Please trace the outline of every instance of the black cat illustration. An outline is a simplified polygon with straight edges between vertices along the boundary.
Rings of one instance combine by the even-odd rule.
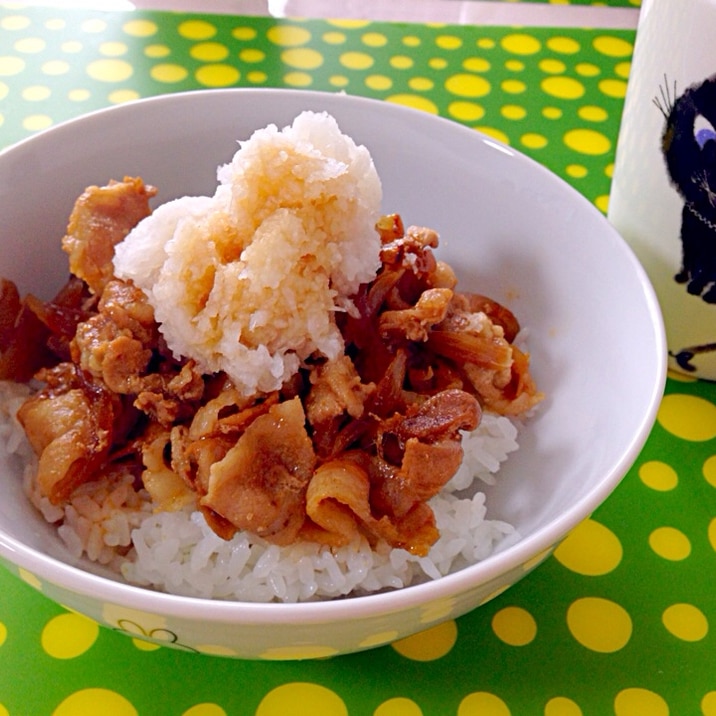
[[[672,90],[666,80],[659,97],[653,100],[665,118],[661,148],[671,182],[683,200],[680,235],[682,254],[681,267],[674,277],[691,294],[710,304],[716,304],[716,130],[716,74],[701,82],[690,86],[678,97],[675,83]],[[695,355],[716,350],[716,342],[703,345],[687,347],[672,354],[681,368],[692,371],[696,369],[690,362]]]

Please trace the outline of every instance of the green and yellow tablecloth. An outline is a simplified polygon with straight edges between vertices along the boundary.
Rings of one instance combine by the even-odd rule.
[[[339,716],[346,713],[379,716],[453,715],[458,716],[716,716],[716,385],[671,376],[655,429],[638,461],[611,498],[564,542],[546,563],[512,589],[475,612],[396,644],[356,655],[308,662],[246,662],[158,646],[112,632],[51,602],[18,575],[0,569],[0,716],[171,716]],[[353,93],[411,105],[495,135],[551,168],[606,211],[616,136],[630,67],[634,31],[452,26],[290,19],[149,12],[109,13],[0,6],[0,146],[6,146],[58,122],[101,107],[161,93],[221,86],[297,87]]]

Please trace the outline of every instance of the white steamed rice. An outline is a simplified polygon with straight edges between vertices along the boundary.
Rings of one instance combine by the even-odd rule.
[[[475,489],[475,481],[493,484],[501,463],[518,448],[516,427],[508,418],[485,413],[478,429],[463,436],[464,459],[460,470],[430,503],[441,535],[426,557],[417,557],[401,549],[392,549],[383,544],[371,549],[367,541],[337,549],[306,542],[280,547],[241,532],[226,542],[210,529],[199,512],[186,511],[154,513],[145,490],[135,491],[127,475],[111,475],[104,480],[82,486],[64,508],[52,506],[47,499],[40,496],[33,482],[35,458],[14,413],[29,392],[26,386],[0,381],[0,453],[19,456],[26,463],[25,486],[29,497],[48,522],[58,523],[58,534],[76,560],[87,554],[88,559],[108,566],[131,583],[186,596],[261,602],[294,602],[363,594],[385,589],[398,588],[440,577],[488,557],[498,544],[504,546],[518,537],[512,525],[486,518],[485,494]]]

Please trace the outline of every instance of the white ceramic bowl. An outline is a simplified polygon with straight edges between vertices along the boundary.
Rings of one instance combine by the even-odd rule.
[[[384,211],[401,213],[406,223],[430,226],[441,232],[440,256],[456,267],[462,288],[478,290],[506,303],[528,329],[533,372],[547,398],[521,435],[521,449],[508,460],[495,486],[487,490],[488,516],[512,522],[522,536],[519,542],[471,567],[438,580],[392,592],[330,602],[293,604],[252,604],[177,597],[132,586],[94,573],[85,565],[70,565],[56,533],[32,510],[20,488],[17,468],[0,462],[0,557],[13,570],[54,600],[111,627],[163,643],[248,658],[305,658],[349,652],[383,644],[472,610],[508,587],[545,559],[568,531],[589,515],[612,492],[636,458],[653,424],[665,381],[665,348],[661,317],[652,289],[635,257],[605,219],[586,199],[539,165],[509,147],[455,123],[395,105],[343,95],[281,90],[219,90],[164,96],[97,112],[48,130],[0,153],[0,275],[16,280],[22,289],[48,298],[65,279],[67,261],[59,245],[72,204],[86,186],[133,174],[160,188],[161,202],[184,194],[213,194],[216,167],[232,157],[237,140],[270,123],[285,126],[303,109],[327,110],[336,117],[343,131],[370,149],[384,185]]]

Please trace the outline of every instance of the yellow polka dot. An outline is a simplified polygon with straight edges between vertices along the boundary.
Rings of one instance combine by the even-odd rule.
[[[503,131],[495,127],[489,126],[479,126],[474,128],[477,130],[505,144],[511,144],[508,135]]]
[[[617,536],[607,527],[592,519],[587,519],[574,528],[557,548],[554,553],[554,557],[564,566],[573,572],[587,576],[597,576],[611,573],[620,563],[623,556],[623,548]]]
[[[541,61],[538,66],[543,72],[551,74],[557,74],[565,72],[566,66],[562,61],[554,59],[548,58]]]
[[[329,82],[332,86],[342,88],[347,86],[351,82],[347,77],[340,75],[333,75],[329,78]]]
[[[623,57],[631,55],[633,47],[631,43],[623,39],[610,36],[599,36],[593,42],[593,47],[600,53],[610,57]]]
[[[586,597],[575,600],[567,610],[567,625],[574,638],[585,647],[593,651],[604,653],[610,653],[620,650],[628,643],[632,633],[632,620],[624,608],[612,601],[596,597]]]
[[[579,117],[587,121],[602,122],[608,119],[608,113],[603,108],[596,106],[589,105],[581,107],[578,112]]]
[[[648,539],[649,544],[651,548],[656,554],[665,559],[672,561],[680,561],[687,558],[691,552],[691,544],[687,536],[677,529],[670,527],[661,527],[652,531]]]
[[[108,98],[111,104],[121,104],[139,99],[140,95],[136,90],[130,89],[121,89],[109,93]]]
[[[487,692],[473,692],[462,699],[458,707],[457,716],[510,716],[510,711],[504,701],[495,695]]]
[[[518,94],[522,93],[527,90],[527,85],[523,82],[519,80],[514,79],[510,79],[502,82],[501,87],[504,92],[511,94]]]
[[[615,163],[611,162],[605,166],[604,171],[605,176],[612,178],[613,176],[614,168],[614,164]]]
[[[21,58],[10,56],[0,56],[0,76],[12,76],[21,73],[25,68],[25,61]]]
[[[233,28],[231,33],[234,38],[241,41],[249,41],[254,39],[258,34],[256,29],[252,27],[244,26]]]
[[[138,716],[137,710],[125,697],[116,692],[101,688],[87,688],[73,693],[61,702],[57,708],[52,712],[52,716],[85,716],[89,714],[103,714],[103,716]]]
[[[284,83],[293,87],[307,87],[311,85],[313,81],[312,75],[304,72],[295,71],[286,73],[283,77]]]
[[[348,716],[348,710],[342,699],[333,691],[323,686],[314,683],[298,682],[290,682],[277,687],[267,693],[259,704],[254,716],[285,716],[289,714],[293,716]]]
[[[620,691],[617,695],[614,702],[614,710],[615,716],[643,716],[647,714],[650,716],[669,716],[670,712],[668,705],[661,696],[651,691],[640,688],[630,688]]]
[[[99,634],[99,626],[95,621],[75,613],[66,613],[55,617],[46,624],[42,631],[41,641],[42,647],[47,654],[58,659],[71,659],[81,655],[90,649],[95,642]]]
[[[623,80],[611,79],[605,79],[600,81],[598,86],[601,92],[607,96],[619,99],[622,99],[626,96],[627,82]]]
[[[497,612],[492,619],[491,625],[494,632],[500,640],[511,646],[523,646],[532,642],[537,635],[537,625],[532,615],[524,609],[517,607],[506,607]]]
[[[699,380],[698,378],[685,374],[686,373],[677,372],[671,369],[668,369],[667,373],[670,380],[677,382],[686,383],[693,383]]]
[[[1,703],[0,704],[0,716],[10,716],[10,713],[5,706]]]
[[[3,645],[6,640],[7,636],[7,629],[4,623],[0,621],[0,647]]]
[[[703,716],[716,716],[716,691],[711,691],[706,694],[703,698],[700,704]]]
[[[201,84],[208,87],[226,87],[235,84],[240,78],[240,73],[235,67],[224,64],[208,64],[197,69],[195,76],[196,80]]]
[[[267,32],[267,37],[269,41],[276,45],[283,47],[295,47],[306,43],[311,39],[311,34],[307,29],[291,25],[277,25],[270,28]]]
[[[408,35],[403,37],[401,41],[405,46],[410,47],[417,47],[421,45],[421,39],[416,36]]]
[[[227,716],[226,711],[218,705],[214,703],[202,703],[193,706],[183,713],[182,716]]]
[[[709,627],[707,619],[701,610],[690,604],[685,604],[675,604],[667,608],[662,615],[662,621],[667,630],[676,637],[684,641],[693,642],[699,641],[705,638],[708,632]]]
[[[521,33],[516,33],[505,36],[501,41],[501,46],[508,52],[519,55],[530,55],[535,54],[541,50],[541,43],[534,37],[530,35]]]
[[[371,89],[378,91],[384,91],[389,89],[392,87],[393,83],[392,79],[384,75],[371,75],[365,78],[365,85]]]
[[[631,62],[622,62],[615,65],[614,70],[615,74],[624,79],[628,79],[631,71]]]
[[[676,488],[678,484],[678,476],[673,467],[660,461],[653,460],[645,463],[640,466],[638,470],[639,477],[646,486],[654,490],[663,492],[672,490]],[[716,469],[716,462],[713,467]]]
[[[710,440],[716,436],[716,405],[705,399],[698,397],[679,393],[667,395],[663,398],[657,416],[658,423],[667,431],[678,437],[688,441],[699,442]]]
[[[34,115],[29,115],[22,120],[22,127],[28,131],[40,131],[52,126],[53,122],[52,118],[48,115],[42,114],[32,114]]]
[[[157,44],[153,44],[145,47],[144,52],[145,56],[156,59],[166,57],[170,55],[171,51],[169,47],[165,45]]]
[[[583,713],[581,709],[575,702],[568,698],[564,697],[554,697],[547,702],[544,711],[544,716],[583,716]]]
[[[485,72],[489,70],[491,66],[489,62],[483,58],[475,57],[470,57],[463,61],[462,65],[464,69],[473,72]]]
[[[324,61],[323,55],[318,51],[308,48],[293,48],[282,51],[281,58],[285,64],[298,69],[307,70],[315,69],[321,66]]]
[[[427,112],[431,114],[438,114],[439,112],[438,107],[429,99],[422,96],[403,93],[399,93],[386,98],[387,101]]]
[[[87,74],[93,79],[105,82],[117,82],[126,81],[133,73],[133,68],[131,64],[123,60],[111,59],[104,59],[91,62],[87,67]]]
[[[422,716],[423,713],[419,706],[412,700],[404,697],[395,697],[381,703],[373,712],[373,716]]]
[[[257,63],[263,61],[265,58],[265,53],[259,49],[251,48],[247,48],[239,51],[239,59],[244,62],[252,64],[253,63]]]
[[[223,44],[216,42],[201,42],[191,47],[190,52],[191,57],[202,62],[219,62],[225,59],[229,54],[229,49]]]
[[[453,101],[448,106],[448,113],[457,120],[467,122],[476,121],[484,117],[485,113],[484,107],[469,101]]]
[[[482,49],[492,49],[496,46],[496,42],[491,38],[479,38],[476,42],[477,46]]]
[[[408,82],[408,86],[415,91],[429,91],[434,87],[434,83],[431,79],[423,77],[412,77]]]
[[[409,69],[413,66],[414,62],[412,58],[407,56],[401,55],[397,55],[390,58],[389,62],[392,67],[396,69]]]
[[[542,114],[545,118],[550,119],[559,119],[563,116],[563,112],[560,108],[548,106],[542,109]]]
[[[366,53],[355,51],[351,51],[340,54],[339,61],[345,68],[356,70],[364,70],[370,68],[374,63],[374,58],[370,55]]]
[[[136,638],[132,638],[133,645],[137,650],[145,652],[149,652],[156,651],[161,649],[161,645],[157,643],[148,641],[144,639]]]
[[[569,148],[582,154],[591,155],[599,155],[607,153],[611,147],[611,141],[603,134],[591,129],[575,129],[567,132],[564,136],[564,142]]]
[[[49,87],[41,85],[32,85],[34,86],[29,86],[23,89],[22,96],[26,101],[43,101],[51,96],[51,91]]]
[[[525,70],[525,63],[520,60],[510,59],[505,62],[505,66],[508,70],[517,72]]]
[[[41,52],[45,49],[46,45],[45,39],[37,38],[24,38],[17,41],[13,46],[16,51],[26,54],[33,54]]]
[[[564,99],[576,99],[584,95],[585,89],[581,82],[569,77],[554,76],[543,79],[540,85],[543,91],[552,96]]]
[[[177,29],[178,33],[183,37],[190,40],[206,40],[212,38],[217,32],[216,27],[207,21],[197,19],[184,21],[180,23]]]
[[[389,643],[396,640],[398,636],[398,632],[393,630],[374,634],[367,637],[360,642],[359,646],[363,648],[371,648]]]
[[[0,28],[4,30],[14,31],[26,29],[31,24],[31,20],[27,17],[22,15],[11,15],[0,19]]]
[[[32,573],[28,571],[23,568],[19,568],[18,573],[19,577],[25,582],[36,589],[40,591],[42,590],[42,583],[40,579]]]
[[[83,89],[73,89],[68,92],[68,99],[75,102],[80,102],[85,101],[91,97],[89,90]]]
[[[709,484],[713,487],[716,487],[716,454],[706,459],[702,467],[702,471],[703,475],[707,482]]]
[[[594,204],[602,213],[606,214],[608,210],[609,202],[609,194],[605,194],[599,196],[594,199]]]
[[[150,75],[154,80],[164,83],[175,83],[184,80],[188,75],[187,69],[181,65],[168,63],[162,63],[151,68]]]
[[[443,58],[435,57],[437,58],[432,58],[428,61],[428,65],[433,69],[438,70],[443,70],[448,66],[448,62]]]
[[[51,60],[42,64],[41,69],[42,73],[49,76],[59,76],[67,73],[70,69],[69,63],[61,60]]]
[[[62,51],[69,54],[75,54],[81,52],[83,49],[83,44],[78,41],[69,41],[62,43],[61,48]]]
[[[122,26],[123,31],[127,34],[134,37],[149,37],[153,35],[158,31],[158,27],[156,23],[149,20],[130,20]]]
[[[392,648],[403,656],[414,661],[426,662],[436,660],[443,657],[451,651],[457,639],[457,626],[455,620],[450,620],[419,633],[397,641],[392,644]]]
[[[571,177],[576,179],[580,179],[585,177],[589,174],[587,168],[582,165],[574,164],[570,164],[565,169],[566,174]]]
[[[388,43],[388,39],[384,34],[376,32],[370,32],[362,35],[361,38],[361,42],[366,45],[370,47],[380,47],[384,46]]]
[[[339,18],[337,19],[329,19],[328,23],[335,26],[347,29],[358,29],[366,26],[370,24],[370,20],[366,20],[346,18]]]
[[[85,21],[80,26],[83,32],[90,33],[95,33],[97,34],[105,32],[107,28],[107,23],[104,21],[97,18],[93,18]]]
[[[519,120],[524,118],[527,113],[524,107],[517,105],[504,105],[500,110],[501,115],[507,119],[515,120]]]
[[[347,37],[344,33],[336,31],[331,31],[323,34],[322,38],[325,43],[332,45],[337,45],[345,43],[347,41]]]
[[[456,36],[450,35],[443,35],[436,37],[435,44],[442,49],[451,50],[457,49],[461,47],[463,43],[462,39]]]
[[[458,600],[454,597],[448,597],[439,599],[426,604],[421,608],[420,623],[426,625],[449,618],[453,613]]]
[[[259,71],[251,71],[246,74],[246,78],[249,82],[257,84],[266,82],[267,78],[266,73]]]
[[[462,97],[473,98],[486,96],[490,91],[491,87],[489,82],[481,76],[459,73],[448,77],[445,83],[445,88],[452,94]]]
[[[126,44],[122,42],[113,41],[111,42],[105,42],[100,45],[98,49],[101,54],[107,57],[115,57],[124,55],[128,52],[128,48]]]
[[[583,63],[578,63],[575,67],[576,72],[580,75],[586,77],[593,77],[597,76],[602,72],[598,66],[591,63],[581,62]]]
[[[709,523],[708,530],[708,538],[711,545],[714,550],[716,550],[716,517]]]
[[[66,21],[61,18],[52,18],[44,22],[44,26],[49,30],[56,31],[65,29],[66,25]]]
[[[560,54],[576,54],[581,48],[580,43],[572,38],[556,36],[547,40],[546,44],[549,49]]]
[[[519,138],[522,145],[530,149],[541,149],[547,146],[548,142],[547,138],[545,136],[538,133],[526,133]]]

